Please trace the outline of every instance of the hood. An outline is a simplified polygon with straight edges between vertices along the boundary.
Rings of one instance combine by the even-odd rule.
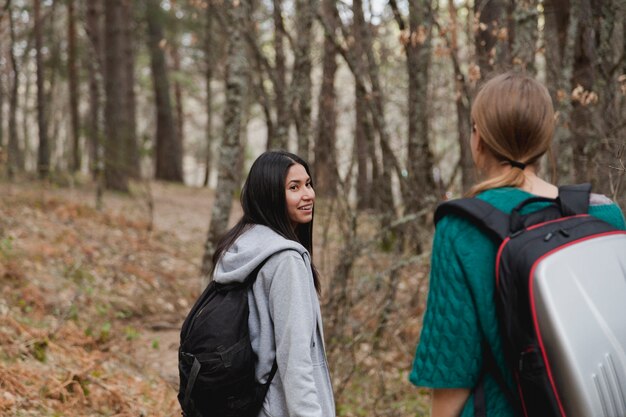
[[[221,258],[216,266],[213,278],[216,282],[222,283],[243,282],[248,275],[261,263],[275,253],[289,249],[295,250],[302,254],[307,252],[305,248],[299,243],[285,238],[266,226],[260,225],[253,225],[241,235],[227,251],[223,253]]]

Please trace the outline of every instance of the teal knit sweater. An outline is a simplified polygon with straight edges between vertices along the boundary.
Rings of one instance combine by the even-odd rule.
[[[501,341],[499,336],[494,299],[496,246],[491,239],[468,221],[456,216],[447,216],[439,222],[436,229],[432,251],[429,293],[422,331],[413,364],[410,380],[414,385],[435,388],[472,388],[478,380],[482,366],[480,322],[483,327],[486,338],[504,375],[512,386],[511,376],[505,368]],[[515,188],[500,188],[483,192],[477,197],[508,213],[523,200],[533,195]],[[513,412],[497,383],[487,374],[485,381],[485,394],[488,417],[513,417]],[[626,229],[626,225],[623,214],[616,204],[605,202],[596,206],[592,203],[588,213],[622,229]],[[462,412],[462,417],[473,416],[473,399],[471,395]],[[529,205],[529,210],[536,210],[540,204]]]

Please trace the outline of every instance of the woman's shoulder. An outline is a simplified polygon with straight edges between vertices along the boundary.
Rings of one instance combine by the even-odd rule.
[[[619,229],[626,229],[626,220],[624,219],[624,215],[619,205],[605,195],[591,193],[590,199],[589,214],[611,224]]]

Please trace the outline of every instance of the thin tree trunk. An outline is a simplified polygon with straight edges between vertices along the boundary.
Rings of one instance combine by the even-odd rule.
[[[35,39],[36,61],[37,83],[37,111],[38,117],[39,139],[38,149],[37,170],[40,178],[44,178],[48,177],[50,169],[50,146],[47,133],[46,108],[46,101],[44,87],[44,66],[42,54],[43,44],[43,38],[42,29],[43,23],[41,17],[41,0],[34,0],[34,27]]]
[[[208,186],[213,160],[213,96],[211,84],[212,83],[214,66],[213,29],[213,18],[214,8],[213,1],[209,0],[207,6],[207,11],[205,17],[205,53],[205,67],[206,101],[205,99],[207,116],[206,135],[205,172],[203,186]]]
[[[274,88],[276,115],[276,126],[274,130],[274,135],[268,136],[268,149],[288,149],[288,145],[290,121],[290,112],[287,103],[286,61],[284,49],[284,30],[282,11],[282,0],[273,0],[274,39],[275,61],[275,75],[274,79],[275,83]]]
[[[354,145],[357,163],[357,180],[356,184],[357,206],[361,210],[373,208],[373,182],[379,175],[372,175],[372,169],[378,171],[378,159],[376,155],[376,147],[368,112],[367,100],[369,99],[363,86],[356,83],[355,88],[355,132]],[[355,78],[365,79],[367,72],[367,63],[365,55],[365,39],[363,35],[365,24],[362,11],[362,3],[358,1],[353,3],[354,17],[352,31],[352,35],[355,40],[352,50],[355,62]],[[328,16],[326,21],[330,21]]]
[[[123,70],[122,19],[122,7],[121,0],[108,0],[104,2],[105,8],[105,71],[105,93],[106,97],[105,110],[105,141],[104,145],[105,181],[107,188],[124,192],[128,192],[128,173],[124,151],[126,146],[122,112],[124,108],[124,99],[121,87],[125,83]]]
[[[448,8],[451,19],[450,34],[451,38],[447,39],[455,76],[455,101],[457,113],[457,124],[459,135],[459,149],[461,172],[462,180],[461,178],[462,191],[467,192],[477,181],[477,173],[475,169],[470,147],[471,122],[470,117],[470,102],[471,98],[468,84],[459,62],[458,39],[458,29],[457,10],[453,0],[448,0]]]
[[[322,83],[319,97],[317,138],[315,142],[315,156],[314,167],[316,186],[324,196],[334,197],[337,193],[338,176],[335,145],[336,139],[336,94],[334,85],[337,68],[336,56],[337,52],[334,43],[325,36],[323,47],[322,70]],[[335,0],[322,0],[322,6],[329,21],[334,21]]]
[[[570,183],[574,180],[572,176],[573,156],[573,148],[570,136],[569,123],[571,108],[569,97],[570,85],[570,77],[566,74],[571,73],[572,62],[566,58],[566,51],[574,47],[567,48],[570,30],[570,17],[571,11],[570,0],[544,0],[544,15],[545,23],[543,33],[546,61],[546,76],[547,86],[555,106],[555,110],[559,112],[554,138],[552,152],[557,159],[555,168],[559,183]]]
[[[591,106],[594,114],[594,123],[597,139],[593,145],[591,178],[595,179],[596,191],[603,193],[621,201],[626,198],[624,180],[626,176],[623,170],[619,169],[624,160],[623,156],[626,150],[626,127],[624,123],[626,119],[626,113],[623,106],[626,101],[626,96],[619,91],[622,62],[626,59],[625,36],[626,6],[622,0],[607,0],[592,3],[594,29],[595,49],[597,53],[597,60],[595,64],[597,74],[593,91],[597,93],[597,104]]]
[[[19,150],[22,145],[24,150],[19,152],[24,163],[27,158],[33,162],[33,168],[36,169],[36,162],[37,158],[29,140],[32,136],[30,130],[32,123],[31,111],[37,104],[31,105],[29,101],[32,96],[31,92],[33,84],[33,75],[36,76],[32,71],[23,71],[24,86],[19,88],[24,92],[20,95],[24,98],[19,106],[21,113],[22,141],[16,141]],[[17,68],[28,68],[28,59],[29,51],[32,50],[32,37],[29,36],[21,63]],[[16,140],[18,139],[17,128],[17,117],[16,120]],[[33,101],[36,103],[36,96]],[[15,95],[19,95],[18,91]]]
[[[212,258],[217,242],[227,229],[233,198],[240,182],[241,171],[237,169],[239,165],[238,161],[241,156],[240,147],[241,115],[242,117],[244,95],[248,79],[245,48],[242,30],[245,26],[247,1],[227,0],[223,3],[227,10],[227,21],[225,27],[227,33],[228,45],[226,79],[226,100],[224,112],[224,129],[218,169],[218,181],[217,188],[219,192],[216,196],[211,213],[211,219],[202,262],[202,273],[207,279],[212,267]]]
[[[71,124],[72,146],[72,160],[71,169],[73,173],[81,170],[81,157],[82,153],[80,147],[80,123],[78,105],[79,101],[78,84],[78,74],[76,58],[76,27],[75,4],[74,0],[68,0],[67,4],[68,10],[68,80],[70,108]]]
[[[406,46],[408,81],[408,108],[409,112],[408,135],[408,158],[407,165],[409,189],[413,191],[408,194],[405,204],[409,212],[420,212],[428,202],[428,197],[434,197],[436,193],[433,175],[433,157],[429,145],[428,125],[429,113],[428,87],[431,56],[432,28],[432,18],[429,14],[429,0],[409,0],[409,25],[410,37]],[[417,232],[409,235],[417,237]]]
[[[182,148],[177,136],[176,128],[172,110],[170,95],[170,86],[165,59],[165,55],[161,47],[161,42],[164,38],[162,24],[162,11],[158,0],[148,0],[147,16],[148,28],[148,38],[151,60],[151,64],[157,116],[156,139],[156,179],[178,182],[183,182],[182,159]]]
[[[135,9],[134,2],[130,0],[123,0],[122,4],[123,10],[123,55],[124,62],[123,75],[124,80],[123,89],[124,111],[122,115],[123,119],[125,150],[125,163],[127,167],[129,176],[136,179],[140,177],[140,157],[139,146],[137,137],[136,116],[135,67],[135,44],[134,39],[135,35]]]
[[[538,28],[538,8],[537,0],[516,0],[512,18],[515,31],[512,46],[512,61],[513,67],[526,72],[534,76],[536,72],[535,63],[535,58],[539,33]]]
[[[591,5],[589,0],[578,0],[575,4],[574,12],[577,16],[577,29],[571,90],[575,90],[580,87],[583,91],[589,92],[593,91],[595,80],[595,71],[593,63],[596,59]],[[571,130],[574,147],[573,155],[574,159],[574,177],[576,182],[584,182],[591,179],[592,156],[590,142],[598,140],[593,128],[593,117],[592,108],[586,103],[574,99],[571,117]]]
[[[16,45],[15,24],[13,16],[12,9],[9,9],[9,21],[11,42],[10,51],[10,55],[12,70],[12,87],[9,101],[8,140],[7,159],[8,157],[7,165],[9,178],[13,177],[16,172],[20,170],[20,166],[21,154],[19,146],[19,141],[17,129],[17,115],[19,92],[19,71],[15,51]]]
[[[476,54],[481,77],[483,79],[487,79],[492,72],[507,69],[510,61],[509,56],[509,47],[508,42],[509,36],[508,27],[506,19],[506,8],[504,0],[476,0],[474,4],[474,11],[479,23],[475,33],[475,40]]]
[[[295,0],[295,8],[297,33],[296,46],[294,53],[294,59],[293,76],[290,91],[292,93],[291,108],[295,110],[295,122],[298,138],[298,143],[297,152],[305,160],[309,160],[309,154],[311,130],[312,89],[311,74],[312,67],[311,54],[311,41],[313,34],[312,29],[315,12],[317,5],[317,0]]]
[[[176,113],[176,128],[177,138],[180,143],[181,150],[183,148],[184,140],[184,108],[182,90],[181,82],[176,78],[174,81],[174,93]],[[177,42],[173,42],[171,52],[174,70],[179,74],[181,70],[181,60]]]
[[[385,228],[395,217],[395,204],[392,191],[392,172],[396,167],[403,198],[405,194],[404,179],[396,157],[391,150],[391,143],[386,120],[385,99],[379,76],[379,65],[374,55],[374,46],[372,38],[372,30],[369,23],[365,23],[361,0],[354,2],[355,12],[363,23],[360,27],[362,37],[364,41],[364,50],[367,61],[367,69],[372,88],[371,94],[374,110],[370,110],[374,125],[379,135],[382,159],[382,169],[379,175],[373,175],[374,182],[373,187],[376,195],[381,196],[374,201],[379,212],[383,214],[382,223]]]
[[[87,140],[89,151],[90,171],[94,180],[98,179],[102,170],[101,163],[102,116],[101,96],[103,59],[102,36],[102,0],[93,0],[87,2],[86,19],[86,29],[90,44],[87,62],[89,74],[89,117],[88,140]]]
[[[5,94],[4,76],[0,72],[0,160],[3,160],[6,152],[4,148],[4,116]],[[4,17],[7,12],[10,12],[10,0],[5,3],[4,8],[0,12],[0,32],[4,33]],[[0,39],[0,51],[4,50],[3,45],[4,47],[3,40],[5,39]]]

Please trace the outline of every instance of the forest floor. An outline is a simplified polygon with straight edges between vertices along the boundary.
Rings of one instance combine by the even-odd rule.
[[[97,210],[94,190],[87,186],[61,187],[33,182],[12,183],[0,182],[0,380],[0,416],[147,416],[180,416],[176,395],[178,382],[177,351],[180,325],[201,287],[199,267],[209,221],[212,190],[154,182],[134,185],[131,196],[106,192],[101,210]],[[420,394],[406,382],[407,370],[419,327],[421,305],[407,312],[413,314],[406,329],[398,328],[388,340],[398,348],[382,348],[375,354],[369,351],[372,345],[361,335],[361,342],[349,342],[354,351],[350,358],[345,358],[345,349],[333,349],[329,354],[330,365],[336,364],[335,389],[338,393],[339,414],[345,416],[387,415],[405,416],[425,413],[424,393]],[[375,299],[364,299],[363,307],[355,306],[354,314],[365,317]],[[386,401],[393,403],[383,412],[370,412]],[[371,334],[377,332],[378,324],[370,319]],[[404,303],[412,305],[415,297],[406,295]],[[390,318],[390,323],[405,319],[394,314]]]
[[[207,227],[212,196],[210,191],[160,183],[151,183],[152,215],[147,191],[138,187],[132,197],[111,193],[105,193],[103,210],[95,210],[95,193],[86,187],[61,188],[28,182],[20,184],[0,183],[0,283],[2,290],[0,301],[0,416],[80,416],[103,415],[128,416],[173,416],[179,414],[176,395],[178,373],[176,353],[180,324],[200,288],[199,266]]]

